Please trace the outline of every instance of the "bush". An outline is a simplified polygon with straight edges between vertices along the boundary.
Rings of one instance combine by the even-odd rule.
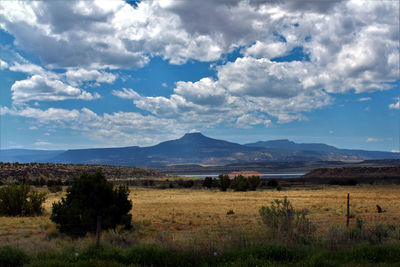
[[[249,188],[249,184],[248,179],[241,175],[239,175],[235,177],[232,182],[231,187],[234,191],[247,191]]]
[[[219,179],[215,178],[213,178],[212,181],[212,187],[216,188],[220,188],[220,184]]]
[[[101,215],[102,221],[102,229],[107,229],[114,228],[118,225],[124,225],[127,229],[131,228],[131,214],[129,214],[132,207],[132,202],[128,199],[129,193],[129,188],[125,185],[120,185],[115,188],[113,184],[107,181],[104,175],[100,171],[93,174],[83,173],[80,177],[73,180],[71,187],[68,188],[66,198],[62,198],[59,202],[53,203],[52,213],[50,218],[54,223],[58,224],[58,228],[61,233],[65,233],[71,236],[82,236],[89,232],[93,233],[96,231],[97,217]]]
[[[259,176],[252,176],[248,178],[249,191],[250,190],[255,191],[260,184],[261,181]]]
[[[46,194],[31,190],[30,186],[25,184],[15,185],[16,184],[0,188],[0,215],[17,216],[30,216],[39,215],[43,213],[43,209],[42,205],[46,198]]]
[[[3,246],[5,247],[0,247],[0,266],[8,267],[15,267],[22,266],[29,261],[27,256],[22,250],[8,246]]]
[[[328,184],[333,185],[351,186],[354,186],[358,184],[358,181],[356,179],[352,178],[342,179],[344,178],[339,178],[337,179],[332,179],[328,181]]]
[[[315,230],[315,228],[306,216],[307,214],[306,210],[296,211],[285,195],[283,202],[277,199],[273,202],[272,202],[270,207],[266,207],[264,206],[260,208],[259,213],[261,217],[264,224],[266,224],[269,229],[274,237],[282,238],[290,242],[294,241],[299,242],[306,242],[310,238],[312,234]]]
[[[213,185],[213,181],[212,177],[205,177],[204,181],[203,182],[202,186],[207,188],[210,189]]]
[[[51,185],[53,186],[48,186],[48,190],[52,193],[54,193],[61,192],[62,190],[62,186],[58,185]]]
[[[228,175],[226,174],[220,174],[218,178],[219,178],[218,182],[219,182],[218,184],[221,191],[225,191],[230,187],[231,183],[231,181]]]
[[[275,179],[271,179],[269,180],[268,181],[266,185],[267,185],[267,186],[275,188],[279,186],[279,182]]]
[[[185,180],[187,181],[183,181],[183,187],[186,188],[190,188],[194,186],[194,181],[192,180]]]

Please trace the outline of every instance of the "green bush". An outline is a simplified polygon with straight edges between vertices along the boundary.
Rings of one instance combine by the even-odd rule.
[[[235,191],[247,191],[249,188],[249,183],[248,179],[241,175],[237,175],[233,180],[231,184],[231,188]]]
[[[55,193],[63,191],[62,190],[62,186],[58,185],[50,185],[52,186],[48,186],[48,189],[51,193]]]
[[[176,252],[178,251],[167,250],[155,247],[133,247],[126,252],[126,264],[137,264],[141,266],[197,266],[201,265],[197,263],[192,259],[193,255],[191,254],[187,254]]]
[[[42,205],[46,198],[46,193],[36,192],[38,191],[33,191],[29,185],[23,184],[17,185],[15,184],[0,188],[0,215],[17,216],[30,216],[39,215],[43,213],[43,209]]]
[[[107,229],[114,228],[118,225],[124,225],[127,229],[131,228],[131,214],[129,214],[132,207],[132,202],[128,199],[129,193],[129,188],[125,185],[120,185],[115,188],[113,184],[107,181],[104,175],[100,171],[93,174],[83,173],[80,177],[73,180],[71,187],[68,188],[66,198],[62,198],[59,202],[53,203],[52,213],[50,219],[56,224],[60,232],[76,237],[85,235],[88,232],[95,233],[97,225],[97,217],[101,216],[102,220],[101,224],[103,230]]]
[[[15,267],[22,266],[29,261],[27,256],[22,250],[8,246],[2,246],[4,247],[0,247],[0,266],[9,267]]]
[[[186,188],[190,188],[194,186],[194,181],[192,180],[187,180],[183,181],[183,187]]]
[[[270,207],[266,207],[264,206],[260,208],[259,213],[262,219],[263,223],[267,225],[272,235],[276,238],[280,238],[290,242],[305,242],[309,240],[312,234],[315,230],[314,226],[309,220],[306,216],[307,212],[306,210],[296,211],[285,195],[283,201],[277,200],[277,199],[273,202],[272,202]]]
[[[261,181],[259,176],[250,176],[248,179],[249,190],[254,191],[256,190],[259,185],[260,185]]]
[[[333,185],[351,186],[354,186],[358,184],[358,181],[356,179],[352,178],[345,178],[347,179],[342,178],[338,178],[336,179],[332,179],[328,181],[328,184]]]
[[[225,191],[230,187],[231,183],[231,181],[228,175],[226,174],[220,174],[218,178],[219,178],[218,183],[218,185],[221,191]]]
[[[204,181],[203,182],[202,186],[207,188],[209,189],[211,188],[213,184],[213,180],[212,177],[205,177]]]
[[[272,179],[268,180],[268,181],[266,185],[269,187],[277,188],[275,187],[279,186],[279,182],[275,179]]]

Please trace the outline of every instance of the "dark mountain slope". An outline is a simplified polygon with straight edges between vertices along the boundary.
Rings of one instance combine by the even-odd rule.
[[[248,162],[276,162],[280,161],[285,162],[304,161],[308,162],[315,161],[331,161],[379,159],[393,159],[400,158],[400,153],[396,153],[372,151],[341,149],[324,144],[298,144],[288,140],[279,140],[260,142],[243,145],[222,140],[210,138],[205,136],[200,133],[189,133],[178,139],[164,142],[153,146],[145,147],[136,147],[138,146],[115,148],[105,148],[70,150],[60,153],[54,154],[43,152],[43,158],[40,162],[66,163],[81,164],[95,164],[129,166],[146,166],[150,167],[177,164],[188,164],[221,165]],[[28,157],[22,162],[36,161],[37,157]],[[2,161],[8,161],[6,158]]]
[[[22,163],[31,162],[45,162],[49,159],[55,157],[60,154],[66,151],[62,150],[40,150],[18,149],[7,149],[5,150],[0,150],[0,162],[18,162]]]

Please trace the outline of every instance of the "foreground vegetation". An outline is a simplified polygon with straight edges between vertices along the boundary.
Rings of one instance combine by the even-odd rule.
[[[21,250],[9,247],[0,247],[0,266],[38,266],[42,267],[49,266],[311,266],[399,266],[400,256],[400,246],[391,244],[385,245],[364,245],[356,248],[332,250],[304,246],[295,248],[271,243],[256,247],[249,247],[229,250],[221,254],[216,253],[210,254],[196,254],[152,246],[137,246],[127,249],[111,247],[89,247],[81,251],[72,250],[68,251],[40,253],[33,256],[29,256]]]
[[[65,194],[65,186],[61,192],[49,192],[46,187],[38,188],[39,192],[48,192],[44,215],[37,217],[0,217],[0,244],[11,247],[0,247],[0,265],[17,266],[23,264],[30,266],[150,266],[186,266],[190,265],[255,266],[398,266],[400,251],[400,185],[376,185],[365,184],[353,186],[323,185],[283,187],[280,192],[274,188],[243,192],[236,192],[230,189],[225,193],[216,188],[206,189],[166,189],[162,190],[149,187],[130,187],[132,204],[133,229],[128,231],[120,227],[103,232],[100,249],[93,247],[95,237],[90,235],[77,239],[73,239],[60,233],[49,219],[52,203],[60,200]],[[270,227],[264,224],[260,211],[261,206],[269,207],[277,199],[283,202],[286,195],[291,204],[282,204],[283,208],[292,206],[295,211],[304,211],[316,230],[311,235],[293,242],[269,231]],[[345,228],[346,196],[350,191],[350,228]],[[384,212],[378,214],[376,204],[383,208]],[[287,232],[292,235],[298,232]]]

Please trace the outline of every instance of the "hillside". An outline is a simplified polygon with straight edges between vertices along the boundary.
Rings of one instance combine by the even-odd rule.
[[[395,167],[352,167],[330,168],[319,168],[311,171],[304,175],[305,178],[350,178],[369,177],[373,178],[386,177],[393,177],[400,178],[400,165]]]
[[[285,162],[304,161],[308,162],[315,161],[358,160],[392,158],[400,158],[400,153],[381,152],[339,149],[325,144],[297,144],[288,140],[280,140],[261,142],[243,145],[222,140],[215,139],[207,137],[200,133],[188,133],[179,139],[167,141],[154,146],[146,147],[136,147],[116,148],[69,150],[52,159],[53,162],[70,163],[101,164],[133,166],[165,166],[173,164],[190,164],[219,165],[234,164],[246,162],[276,162],[281,161]]]
[[[30,163],[25,164],[15,163],[0,163],[0,182],[28,180],[34,180],[42,178],[46,180],[49,179],[58,179],[67,180],[79,175],[83,172],[93,173],[101,169],[107,178],[114,179],[141,178],[146,178],[163,177],[166,175],[153,170],[131,167],[112,166],[86,165],[56,164]]]
[[[180,138],[164,142],[153,146],[145,147],[136,146],[115,148],[76,149],[65,151],[49,151],[46,157],[46,151],[19,151],[20,155],[10,150],[0,150],[1,161],[10,162],[16,161],[25,162],[46,162],[70,164],[90,164],[124,166],[156,167],[181,164],[222,165],[231,164],[269,162],[307,162],[330,161],[351,161],[385,159],[400,159],[400,153],[342,149],[324,144],[300,144],[287,140],[262,141],[244,145],[207,137],[200,133],[189,133]]]

